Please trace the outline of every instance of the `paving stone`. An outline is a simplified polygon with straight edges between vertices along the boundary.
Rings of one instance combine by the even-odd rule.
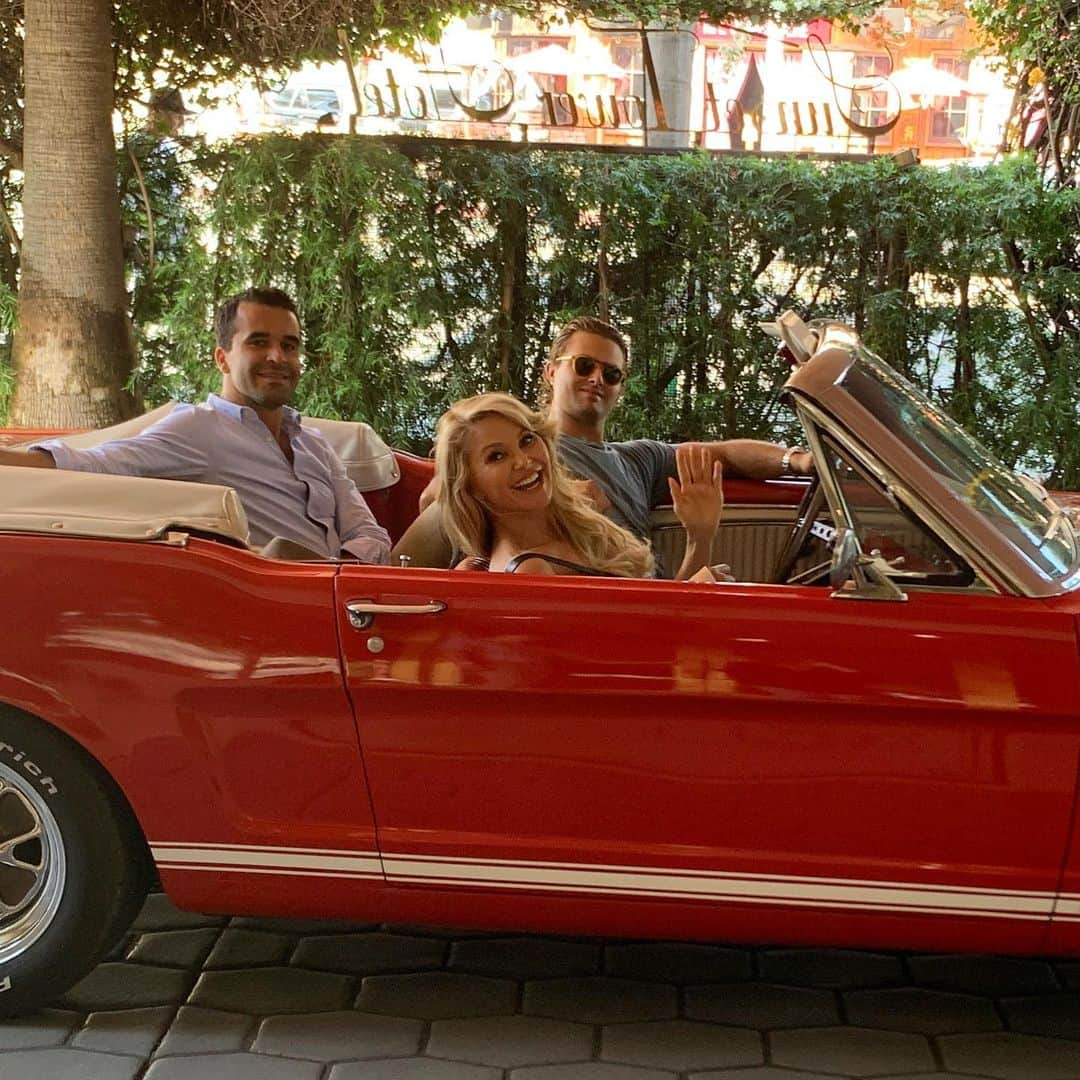
[[[462,1060],[496,1067],[509,1068],[530,1064],[544,1064],[591,1057],[594,1031],[587,1025],[527,1016],[514,1015],[470,1019],[437,1021],[432,1024],[426,1052],[430,1056]]]
[[[835,1027],[775,1032],[770,1037],[771,1059],[777,1065],[854,1077],[888,1073],[932,1071],[935,1065],[928,1041],[921,1036],[848,1027]]]
[[[345,976],[286,967],[272,967],[246,970],[203,972],[189,998],[191,1004],[209,1008],[255,1015],[339,1010],[347,1007],[353,995],[354,981]]]
[[[191,982],[191,975],[183,970],[153,967],[130,963],[102,963],[62,996],[60,1004],[86,1013],[164,1004],[177,1004],[185,998]]]
[[[858,1026],[910,1032],[930,1035],[1001,1030],[1002,1025],[993,1004],[985,998],[908,987],[894,989],[847,992],[843,995],[849,1024]]]
[[[1037,960],[981,955],[925,955],[908,958],[913,983],[944,989],[992,997],[1031,995],[1055,992],[1059,987],[1050,964]]]
[[[129,959],[144,963],[181,967],[198,966],[208,955],[220,931],[215,928],[150,932],[139,935],[127,954]]]
[[[674,1074],[670,1072],[616,1064],[593,1062],[535,1066],[530,1066],[513,1070],[510,1075],[511,1080],[673,1080]]]
[[[238,916],[231,919],[228,925],[232,928],[300,936],[316,935],[321,933],[336,934],[348,934],[374,931],[378,929],[378,924],[336,919],[290,919],[271,917]]]
[[[342,1011],[338,1012],[272,1017],[263,1021],[251,1048],[253,1052],[325,1061],[334,1061],[408,1055],[418,1052],[423,1024],[417,1020]]]
[[[596,945],[540,938],[516,937],[512,938],[484,938],[455,942],[451,948],[449,968],[493,975],[505,975],[521,979],[538,978],[550,978],[597,974],[600,969],[601,949]]]
[[[103,1051],[111,1053],[147,1056],[158,1043],[173,1017],[175,1010],[172,1006],[91,1013],[85,1025],[72,1040],[72,1045],[83,1049]]]
[[[164,893],[151,893],[147,898],[139,914],[132,925],[132,930],[142,932],[209,927],[219,927],[227,924],[227,917],[201,914],[182,911],[174,906]]]
[[[670,982],[682,985],[711,982],[729,982],[752,977],[751,956],[747,951],[691,944],[667,943],[643,943],[611,946],[605,950],[604,969],[608,975],[645,981]]]
[[[291,965],[357,974],[370,974],[430,970],[442,967],[446,949],[445,943],[437,939],[378,933],[350,935],[333,935],[301,939],[292,958]]]
[[[61,1046],[72,1032],[82,1024],[84,1018],[78,1013],[53,1009],[46,1009],[34,1014],[0,1022],[0,1052],[39,1047]]]
[[[0,1080],[133,1080],[144,1064],[140,1058],[120,1056],[67,1048],[13,1051],[0,1058]]]
[[[682,1072],[692,1069],[745,1066],[764,1063],[761,1035],[757,1032],[687,1020],[674,1020],[628,1024],[616,1024],[605,1027],[602,1034],[600,1057],[605,1060]]]
[[[718,1070],[688,1073],[689,1080],[823,1080],[822,1073],[811,1073],[767,1066],[767,1067],[716,1071]],[[899,1080],[894,1077],[889,1077],[889,1080]],[[954,1076],[948,1080],[957,1080]],[[972,1080],[972,1078],[964,1078],[964,1080]]]
[[[900,984],[905,981],[899,960],[893,956],[851,950],[831,949],[786,949],[762,952],[759,957],[761,977],[771,981],[835,989],[849,989],[876,987]]]
[[[432,937],[447,940],[460,940],[490,937],[506,937],[508,931],[473,927],[436,926],[404,923],[384,923],[379,927],[385,932],[410,936]]]
[[[761,982],[720,986],[692,987],[687,989],[684,1013],[689,1018],[762,1029],[786,1028],[837,1025],[840,1021],[835,995],[828,990],[772,985]]]
[[[205,970],[210,970],[233,967],[283,964],[287,961],[295,946],[295,939],[281,934],[230,928],[223,931],[203,965]]]
[[[1080,993],[1006,999],[1001,1003],[1008,1027],[1015,1032],[1068,1039],[1080,1039]]]
[[[955,1073],[937,1072],[929,1073],[921,1072],[915,1074],[909,1073],[890,1075],[887,1080],[956,1080],[960,1074]],[[964,1073],[961,1080],[992,1080],[983,1074],[977,1075]],[[785,1077],[789,1076],[785,1072]],[[820,1080],[819,1076],[816,1080]]]
[[[986,1034],[943,1036],[938,1041],[946,1069],[964,1074],[976,1073],[1000,1080],[1077,1080],[1080,1076],[1080,1046],[1073,1042],[1003,1032]]]
[[[184,1054],[222,1053],[246,1048],[249,1034],[255,1022],[251,1016],[184,1005],[179,1011],[157,1051],[156,1056]]]
[[[543,1016],[593,1023],[604,1023],[674,1018],[677,1014],[677,993],[675,987],[669,985],[621,980],[598,976],[526,983],[522,1012]]]
[[[507,980],[458,973],[431,972],[405,975],[371,976],[364,979],[356,1004],[357,1008],[367,1012],[435,1020],[440,1019],[474,1017],[514,1013],[519,993],[516,984]]]
[[[331,1070],[328,1080],[501,1080],[502,1070],[476,1065],[427,1058],[412,1057],[388,1060],[337,1064]]]
[[[324,1068],[321,1063],[269,1057],[257,1054],[230,1053],[160,1058],[154,1061],[146,1072],[144,1080],[318,1080]]]

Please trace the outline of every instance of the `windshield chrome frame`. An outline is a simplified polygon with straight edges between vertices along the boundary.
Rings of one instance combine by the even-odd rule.
[[[998,591],[1037,599],[1064,595],[1080,586],[1080,564],[1056,579],[1033,565],[1021,550],[978,512],[954,498],[933,471],[876,417],[848,392],[843,384],[848,371],[858,360],[859,339],[853,330],[840,323],[814,323],[821,339],[816,355],[792,373],[784,387],[790,397],[887,487],[931,530],[971,564],[985,584]]]

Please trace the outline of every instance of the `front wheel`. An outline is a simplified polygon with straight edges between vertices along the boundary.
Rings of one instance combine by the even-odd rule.
[[[113,943],[120,922],[131,917],[137,909],[146,855],[135,825],[110,777],[82,748],[48,725],[15,709],[0,706],[0,1019],[27,1012],[49,1002],[85,975]]]

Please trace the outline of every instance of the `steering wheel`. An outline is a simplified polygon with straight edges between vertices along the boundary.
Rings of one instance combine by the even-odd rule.
[[[506,573],[515,573],[523,563],[529,560],[536,559],[542,560],[571,575],[609,577],[618,577],[618,575],[579,564],[547,554],[535,552],[523,552],[510,559],[505,568]]]
[[[819,477],[815,472],[798,506],[794,526],[777,560],[769,580],[774,583],[809,584],[825,576],[829,570],[829,563],[825,562],[793,576],[793,569],[801,556],[811,535],[811,529],[824,505],[824,493]]]

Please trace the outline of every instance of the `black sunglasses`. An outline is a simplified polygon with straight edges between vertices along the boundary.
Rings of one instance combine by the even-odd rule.
[[[623,369],[596,360],[586,355],[573,355],[567,354],[555,358],[555,364],[567,360],[572,361],[575,373],[580,377],[588,378],[599,365],[602,369],[601,379],[609,386],[616,386],[621,384],[627,375]]]

